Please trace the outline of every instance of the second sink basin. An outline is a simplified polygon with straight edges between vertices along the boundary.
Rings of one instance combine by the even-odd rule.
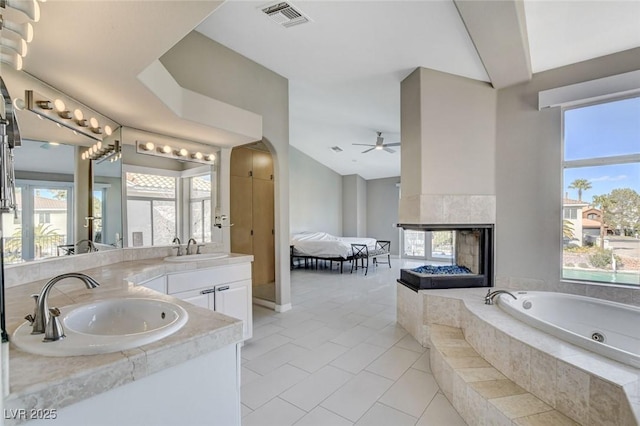
[[[215,253],[208,253],[187,255],[177,256],[173,256],[165,257],[164,260],[170,262],[190,262],[211,260],[224,258],[229,256],[228,253],[217,252]]]
[[[127,350],[157,341],[174,333],[184,326],[188,319],[188,314],[181,306],[163,300],[140,298],[125,298],[121,299],[107,299],[61,308],[62,313],[61,317],[66,337],[56,342],[43,342],[43,334],[32,335],[29,323],[22,324],[15,332],[12,340],[19,349],[36,354],[49,356],[92,355]]]

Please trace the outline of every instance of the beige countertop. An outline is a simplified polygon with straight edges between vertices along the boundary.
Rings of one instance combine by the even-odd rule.
[[[208,268],[252,261],[252,256],[231,254],[226,258],[199,262],[168,263],[160,258],[120,262],[93,268],[68,272],[82,272],[96,279],[102,285],[90,291],[77,279],[62,280],[54,286],[49,295],[49,306],[63,307],[68,305],[102,299],[132,297],[147,297],[171,301],[185,308],[189,316],[187,324],[177,332],[159,341],[130,350],[100,355],[64,357],[48,357],[35,355],[21,351],[11,345],[9,357],[10,395],[5,399],[5,409],[58,409],[113,388],[142,378],[153,373],[184,362],[196,357],[242,340],[242,321],[196,306],[135,284],[169,273]],[[24,320],[24,316],[33,312],[34,304],[30,294],[38,294],[48,279],[28,283],[6,289],[6,315],[7,331],[11,335]]]

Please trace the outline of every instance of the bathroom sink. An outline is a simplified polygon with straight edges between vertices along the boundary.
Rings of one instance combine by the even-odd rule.
[[[187,262],[204,261],[224,258],[229,256],[228,253],[217,252],[215,253],[208,253],[188,255],[177,256],[173,256],[165,257],[164,260],[168,262]]]
[[[120,351],[134,348],[157,341],[174,333],[184,326],[188,319],[188,314],[181,306],[163,300],[140,298],[124,298],[122,299],[106,299],[78,305],[73,305],[61,308],[62,313],[60,317],[65,331],[66,338],[53,342],[43,342],[43,334],[31,335],[31,326],[27,321],[15,331],[12,341],[19,349],[40,355],[53,356],[93,355]]]

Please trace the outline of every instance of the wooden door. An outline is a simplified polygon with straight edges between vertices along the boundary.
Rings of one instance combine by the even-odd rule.
[[[273,180],[268,180],[253,178],[253,229],[254,233],[253,238],[254,269],[253,270],[254,285],[264,285],[275,281],[275,258],[274,235],[274,189]]]
[[[252,178],[248,176],[242,177],[231,175],[230,180],[231,199],[230,208],[230,217],[233,225],[230,229],[231,247],[231,251],[235,253],[253,254],[253,239],[252,235],[253,221],[253,213]]]

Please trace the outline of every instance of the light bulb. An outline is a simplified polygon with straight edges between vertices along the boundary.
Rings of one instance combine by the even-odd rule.
[[[105,125],[104,129],[104,133],[108,136],[110,136],[113,132],[113,131],[110,125]]]
[[[11,49],[24,58],[27,54],[28,50],[27,44],[25,40],[19,37],[15,39],[12,38],[0,37],[0,44],[5,47]]]
[[[89,155],[93,155],[93,147],[90,147],[88,150]]]
[[[83,119],[83,112],[79,109],[75,109],[73,114],[76,121],[84,120]]]
[[[146,144],[145,142],[143,149],[145,149],[147,151],[152,151],[155,147],[155,145],[151,142],[147,142]]]
[[[18,71],[22,70],[23,65],[23,61],[21,56],[16,53],[12,53],[0,52],[0,62],[2,62],[12,66]]]
[[[201,160],[203,157],[202,153],[198,152],[195,153],[191,155],[193,156],[190,156],[194,159]]]
[[[6,6],[18,10],[22,12],[35,22],[38,22],[40,19],[40,9],[38,3],[34,0],[6,0]]]
[[[208,161],[214,161],[216,157],[216,155],[214,154],[209,154],[204,158]]]
[[[62,112],[66,110],[66,106],[64,102],[60,99],[55,99],[54,102],[54,106],[57,112]]]
[[[18,24],[11,21],[4,19],[2,28],[10,31],[18,35],[28,43],[32,42],[33,38],[33,27],[30,23]]]
[[[21,111],[25,109],[26,105],[24,100],[20,98],[14,98],[13,103],[14,108],[17,110]]]
[[[160,148],[158,148],[159,152],[161,152],[165,154],[167,154],[171,153],[172,148],[168,145],[165,145]]]
[[[94,129],[99,127],[99,123],[97,119],[95,117],[91,117],[89,121],[91,128]]]
[[[179,156],[180,156],[184,157],[188,155],[188,151],[185,149],[183,148],[176,152],[176,154]]]
[[[102,146],[102,142],[100,141],[99,140],[96,144],[97,149],[100,150],[101,150]]]

